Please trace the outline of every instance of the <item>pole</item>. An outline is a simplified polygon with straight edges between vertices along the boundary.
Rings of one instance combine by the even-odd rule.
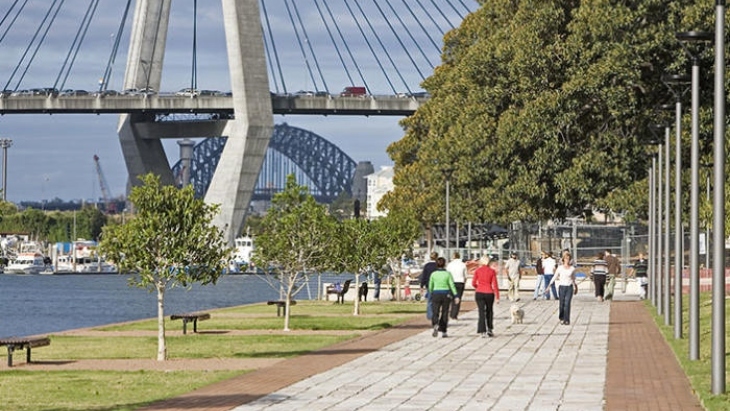
[[[12,139],[0,139],[0,146],[3,150],[3,155],[2,178],[2,200],[7,202],[7,174],[8,152],[8,148],[12,146]]]
[[[655,236],[656,250],[656,254],[655,258],[656,262],[656,268],[659,278],[657,314],[661,316],[664,314],[664,300],[665,296],[664,291],[664,278],[667,276],[662,271],[662,266],[661,259],[662,253],[661,234],[663,218],[662,213],[662,194],[661,173],[663,161],[661,143],[658,146],[658,155],[655,186],[657,190],[656,201],[656,223],[655,228],[656,232]],[[665,324],[668,324],[665,317]]]
[[[655,157],[652,155],[652,163],[649,175],[649,216],[648,239],[647,238],[649,256],[648,260],[649,268],[649,297],[653,305],[657,306],[656,291],[656,283],[655,258],[654,230],[655,220],[655,206],[654,171],[656,167]]]
[[[665,141],[664,145],[665,151],[665,168],[664,191],[664,212],[665,220],[664,243],[664,267],[663,272],[666,279],[667,287],[667,292],[665,305],[666,313],[666,318],[667,324],[671,324],[670,308],[669,303],[670,301],[669,292],[671,280],[670,268],[671,254],[670,250],[671,228],[670,205],[670,130],[669,126],[665,126]]]
[[[716,0],[715,58],[714,127],[714,156],[713,239],[713,251],[714,259],[713,263],[712,300],[712,347],[711,351],[712,375],[712,393],[716,396],[725,392],[725,279],[725,241],[724,237],[725,229],[725,104],[725,39],[725,0]]]
[[[445,219],[446,217],[445,238],[446,243],[445,246],[445,253],[444,258],[449,262],[450,256],[449,250],[450,244],[450,233],[449,235],[450,227],[450,219],[449,221],[450,213],[449,206],[450,198],[449,200],[450,190],[450,175],[447,175],[446,180],[446,214]]]
[[[682,228],[682,203],[681,174],[682,170],[681,123],[682,109],[681,94],[677,92],[677,97],[675,107],[675,204],[674,226],[675,230],[674,261],[675,299],[675,319],[674,338],[682,338],[682,271],[683,265]]]
[[[689,274],[690,284],[689,328],[689,360],[699,360],[699,229],[699,121],[699,103],[700,93],[699,88],[700,74],[699,57],[695,54],[692,60],[691,123],[691,172],[690,209],[690,270]],[[681,311],[681,294],[675,297]]]

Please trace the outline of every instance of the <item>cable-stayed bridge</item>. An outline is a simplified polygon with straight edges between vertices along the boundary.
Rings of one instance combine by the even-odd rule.
[[[102,2],[98,0],[53,0],[40,5],[26,0],[14,0],[0,7],[0,108],[2,114],[120,113],[118,135],[131,181],[138,175],[154,171],[170,184],[175,181],[160,138],[205,137],[229,136],[206,196],[206,201],[223,204],[219,225],[229,227],[229,240],[236,234],[253,191],[273,130],[273,114],[384,115],[403,116],[413,112],[426,98],[418,85],[439,64],[442,36],[478,5],[471,0],[404,0],[398,1],[298,0],[223,0],[219,2],[173,2],[169,0]],[[178,123],[160,120],[176,112],[201,116],[201,120]],[[123,73],[120,61],[127,60]]]

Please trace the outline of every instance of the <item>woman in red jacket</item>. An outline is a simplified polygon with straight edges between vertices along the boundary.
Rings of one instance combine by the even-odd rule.
[[[499,301],[499,292],[496,269],[497,261],[495,260],[490,261],[489,257],[481,257],[480,262],[481,266],[476,270],[472,279],[472,285],[475,289],[475,300],[477,304],[479,312],[479,318],[477,331],[483,338],[487,336],[493,337],[493,304]]]

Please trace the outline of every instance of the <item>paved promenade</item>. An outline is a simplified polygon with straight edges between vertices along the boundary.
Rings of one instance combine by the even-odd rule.
[[[509,301],[496,305],[494,338],[480,338],[476,333],[476,311],[463,312],[459,321],[449,323],[449,338],[433,338],[425,319],[306,355],[169,400],[150,405],[149,410],[379,410],[643,410],[702,410],[674,356],[654,325],[648,311],[635,295],[617,295],[618,301],[597,303],[586,289],[574,298],[570,326],[558,324],[556,301],[534,301],[523,292],[524,323],[512,325],[509,316]],[[462,309],[474,307],[468,301]]]

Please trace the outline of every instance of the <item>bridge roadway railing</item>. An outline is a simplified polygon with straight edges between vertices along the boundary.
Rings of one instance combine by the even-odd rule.
[[[89,113],[93,114],[114,113],[210,113],[233,114],[233,97],[224,95],[191,97],[172,94],[147,94],[149,95],[81,96],[3,96],[0,100],[0,115],[13,114],[48,114]],[[382,95],[349,97],[335,96],[317,96],[272,94],[272,105],[274,114],[358,115],[407,116],[413,113],[429,97],[417,97]]]

